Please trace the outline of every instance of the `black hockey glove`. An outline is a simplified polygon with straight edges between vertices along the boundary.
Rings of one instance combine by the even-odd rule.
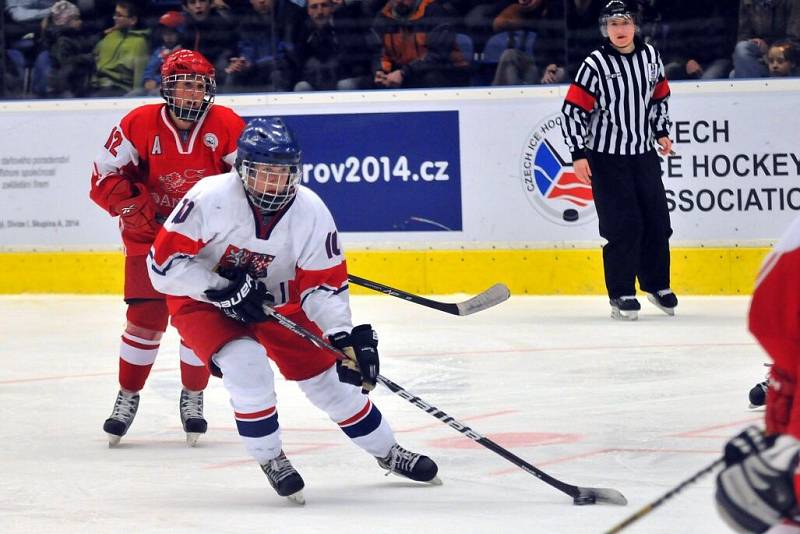
[[[245,323],[255,323],[267,321],[270,317],[263,311],[263,304],[266,303],[271,306],[274,304],[274,297],[267,291],[265,286],[262,282],[252,278],[247,272],[240,270],[228,276],[228,272],[222,275],[232,280],[228,287],[221,289],[210,289],[205,291],[206,297],[227,316],[232,319]]]
[[[353,328],[350,334],[343,332],[336,333],[329,337],[331,344],[345,353],[350,359],[337,361],[337,373],[341,382],[352,384],[362,388],[362,393],[365,394],[374,389],[379,372],[379,355],[377,350],[378,340],[377,334],[368,323]]]
[[[752,454],[756,454],[762,452],[772,446],[775,440],[775,436],[766,436],[762,430],[755,426],[749,426],[744,430],[726,443],[724,450],[724,457],[726,465],[729,466],[739,463]]]
[[[717,477],[715,496],[718,510],[723,520],[737,532],[764,532],[787,517],[796,522],[800,519],[800,514],[794,488],[794,481],[799,460],[800,442],[790,435],[780,435],[772,444],[762,451],[749,453],[745,459],[724,468]]]

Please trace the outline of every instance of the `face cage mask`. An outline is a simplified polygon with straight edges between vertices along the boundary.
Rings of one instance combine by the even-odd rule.
[[[269,164],[247,161],[242,161],[238,169],[247,195],[251,202],[263,213],[274,213],[290,203],[297,193],[297,186],[300,180],[300,167],[296,165],[281,165]],[[281,172],[267,171],[259,166],[269,165],[273,168],[278,167],[285,169]],[[261,191],[255,188],[261,186]],[[263,191],[267,189],[274,192]],[[279,187],[283,190],[278,192]]]
[[[624,19],[635,25],[636,23],[634,16],[630,13],[625,14],[620,14],[600,17],[599,21],[600,31],[603,37],[608,39],[609,35],[608,28],[607,26],[609,21],[615,19]],[[638,32],[638,28],[636,28],[637,34]]]
[[[178,119],[195,122],[202,117],[214,101],[216,90],[216,80],[200,74],[176,74],[165,77],[162,81],[162,95],[166,102],[169,108]],[[201,103],[195,107],[190,104],[188,100],[175,96],[178,81],[188,81],[195,82],[199,81],[204,83],[204,95]]]

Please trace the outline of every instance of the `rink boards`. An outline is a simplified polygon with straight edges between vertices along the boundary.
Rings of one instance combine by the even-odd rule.
[[[286,115],[304,149],[303,183],[318,192],[330,207],[339,225],[351,272],[414,292],[427,293],[475,292],[501,280],[516,294],[603,294],[601,244],[590,188],[576,182],[559,127],[559,109],[567,86],[519,88],[226,96],[217,100],[245,116]],[[662,164],[674,232],[672,263],[673,288],[684,294],[749,294],[759,265],[772,243],[800,209],[800,136],[793,96],[797,82],[769,80],[748,82],[674,83],[671,105],[675,154]],[[0,246],[0,293],[38,292],[117,293],[121,291],[121,258],[116,222],[87,198],[92,160],[121,116],[135,106],[157,99],[3,102],[0,108]]]

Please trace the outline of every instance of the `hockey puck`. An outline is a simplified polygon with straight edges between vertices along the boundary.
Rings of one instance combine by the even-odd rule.
[[[567,222],[576,222],[579,218],[579,214],[577,210],[570,208],[563,211],[562,216],[563,220]]]
[[[596,504],[596,500],[595,496],[591,495],[578,495],[573,499],[574,504],[579,506],[586,505]]]

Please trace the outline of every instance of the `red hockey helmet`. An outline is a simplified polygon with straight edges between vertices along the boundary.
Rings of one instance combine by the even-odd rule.
[[[161,93],[169,108],[177,118],[193,122],[199,120],[206,112],[213,103],[216,92],[215,71],[210,62],[201,54],[195,51],[182,49],[172,53],[164,60],[161,70]],[[199,84],[202,84],[202,96],[200,95]]]

